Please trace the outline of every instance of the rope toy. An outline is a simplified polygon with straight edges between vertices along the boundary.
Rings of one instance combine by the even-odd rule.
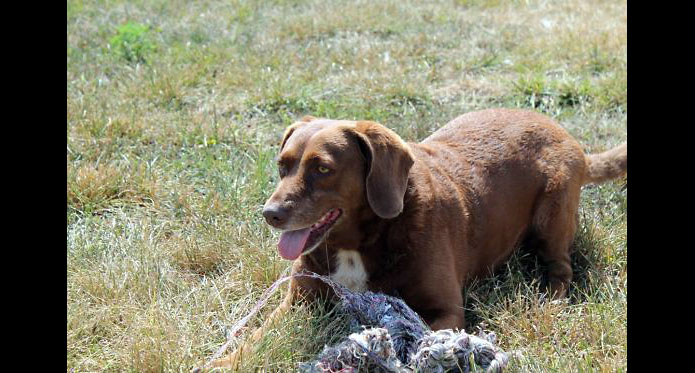
[[[326,346],[313,362],[300,363],[299,370],[304,373],[335,372],[377,372],[400,373],[423,372],[470,372],[475,363],[487,372],[501,372],[509,360],[508,354],[496,347],[496,335],[492,332],[486,333],[481,330],[477,336],[449,329],[433,332],[420,317],[399,298],[369,291],[361,293],[354,292],[329,278],[310,272],[301,272],[277,280],[266,292],[259,303],[253,308],[251,313],[235,325],[233,329],[237,330],[266,303],[271,294],[278,288],[279,284],[293,277],[303,276],[322,280],[332,288],[340,300],[340,307],[350,318],[350,327],[354,332],[345,340],[334,346]],[[220,350],[217,355],[230,344],[229,340]]]

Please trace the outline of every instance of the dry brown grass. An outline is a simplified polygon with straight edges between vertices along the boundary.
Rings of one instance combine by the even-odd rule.
[[[529,107],[556,117],[591,152],[604,150],[625,140],[627,117],[627,2],[621,1],[365,1],[274,0],[269,2],[239,1],[68,2],[67,138],[67,369],[78,371],[185,371],[209,357],[226,339],[226,329],[247,313],[263,291],[290,265],[276,255],[277,234],[264,225],[259,210],[276,182],[273,158],[284,126],[304,114],[349,119],[374,119],[392,128],[408,141],[420,140],[461,112],[493,107]],[[516,255],[507,270],[470,288],[466,310],[468,319],[495,331],[504,349],[521,351],[523,356],[512,361],[511,371],[626,371],[627,351],[625,316],[627,307],[626,191],[619,182],[584,188],[572,294],[568,303],[540,302],[537,285],[543,271],[531,256]],[[288,371],[345,334],[346,325],[336,312],[300,305],[266,337],[244,364],[244,370]],[[151,26],[146,37],[157,48],[142,64],[129,63],[114,54],[109,43],[117,28],[129,21]],[[253,322],[257,325],[281,298],[279,293]]]

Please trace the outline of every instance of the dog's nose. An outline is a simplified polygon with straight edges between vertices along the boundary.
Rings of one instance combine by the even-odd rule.
[[[270,205],[264,207],[262,212],[268,224],[274,227],[278,228],[284,224],[287,220],[289,212],[287,208],[280,207],[279,205]]]

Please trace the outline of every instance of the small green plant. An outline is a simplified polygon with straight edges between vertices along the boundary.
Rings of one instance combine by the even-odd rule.
[[[304,115],[333,119],[373,120],[388,126],[406,141],[420,141],[457,116],[480,108],[517,107],[548,113],[591,153],[604,151],[623,141],[627,134],[627,0],[584,1],[492,0],[410,1],[302,0],[114,1],[67,0],[66,203],[66,362],[68,371],[180,372],[202,364],[227,340],[226,330],[250,311],[266,289],[293,265],[277,255],[278,233],[265,223],[260,210],[278,182],[274,162],[285,128]],[[573,260],[574,277],[567,302],[548,302],[541,296],[547,268],[528,243],[493,278],[481,279],[466,292],[465,312],[468,329],[496,331],[502,349],[517,352],[506,372],[627,372],[627,189],[621,181],[583,188]],[[312,361],[324,346],[339,343],[350,331],[344,312],[323,305],[298,303],[246,354],[238,371],[295,372],[299,361]],[[282,301],[283,287],[237,337],[244,341]],[[135,64],[157,67],[133,70]]]
[[[155,51],[155,46],[148,38],[147,33],[149,29],[148,26],[132,22],[128,23],[119,27],[115,36],[110,39],[111,51],[117,55],[131,63],[136,62],[146,62],[146,57],[148,53]]]

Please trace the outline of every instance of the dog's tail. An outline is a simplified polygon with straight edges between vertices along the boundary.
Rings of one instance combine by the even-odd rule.
[[[627,173],[627,142],[626,142],[610,150],[597,154],[591,154],[586,157],[586,162],[587,166],[584,180],[584,184],[595,183],[599,183],[622,176]]]

